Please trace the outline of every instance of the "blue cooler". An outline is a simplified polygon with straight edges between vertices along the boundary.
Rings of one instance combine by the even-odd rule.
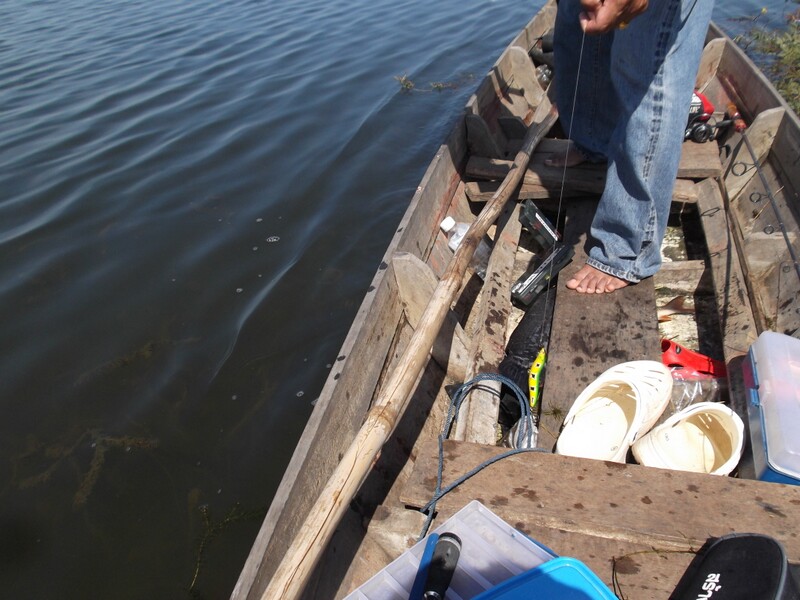
[[[751,440],[756,476],[759,480],[800,485],[800,382],[800,340],[787,335],[767,331],[762,333],[752,346],[743,366],[748,399],[747,406]]]
[[[575,558],[559,557],[546,562],[535,568],[520,574],[477,596],[473,600],[617,600],[617,596],[587,567]]]

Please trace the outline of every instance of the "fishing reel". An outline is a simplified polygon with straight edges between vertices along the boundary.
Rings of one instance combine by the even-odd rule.
[[[715,137],[718,127],[710,121],[714,111],[714,105],[710,102],[706,96],[696,90],[693,94],[690,106],[687,125],[685,129],[684,140],[691,140],[698,143],[704,143],[710,141]]]
[[[724,120],[716,122],[713,118],[715,108],[708,98],[698,91],[694,91],[691,101],[687,123],[684,134],[684,140],[691,140],[698,143],[704,143],[716,139],[722,129],[732,126],[735,131],[740,132],[745,129],[746,125],[733,102],[728,102],[726,116]]]

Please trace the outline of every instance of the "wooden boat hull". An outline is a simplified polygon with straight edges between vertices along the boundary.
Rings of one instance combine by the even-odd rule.
[[[554,23],[555,5],[551,1],[513,40],[468,102],[464,113],[430,164],[379,266],[294,454],[231,597],[259,599],[331,473],[357,433],[369,409],[409,341],[426,295],[444,272],[452,256],[438,225],[447,214],[459,221],[474,221],[473,207],[493,192],[497,184],[473,180],[477,168],[496,168],[513,155],[542,95],[527,54]],[[749,528],[772,534],[785,543],[791,561],[800,558],[798,521],[788,516],[800,497],[795,487],[537,454],[521,457],[452,494],[439,507],[444,519],[469,499],[479,497],[510,522],[563,554],[580,557],[608,582],[622,572],[634,597],[662,596],[692,557],[681,552],[697,547],[706,537]],[[682,286],[698,298],[708,291],[716,302],[721,341],[717,353],[729,365],[731,404],[744,413],[740,360],[762,329],[797,332],[798,281],[785,269],[790,259],[782,237],[769,232],[767,199],[750,200],[762,182],[754,169],[733,168],[740,162],[753,164],[736,135],[726,140],[732,151],[723,164],[714,146],[710,167],[699,168],[711,145],[686,158],[675,193],[676,205],[698,205],[709,257],[670,266],[652,280],[627,289],[615,300],[592,301],[591,313],[603,329],[587,324],[585,297],[557,293],[544,400],[550,411],[542,414],[543,446],[552,445],[570,401],[597,373],[622,360],[659,357],[659,335],[656,322],[655,286]],[[405,506],[419,506],[430,492],[433,448],[449,403],[445,386],[462,382],[479,372],[496,372],[508,337],[523,312],[508,302],[510,285],[530,255],[522,247],[515,202],[498,218],[487,284],[466,277],[463,290],[416,385],[409,407],[350,507],[306,590],[307,597],[339,597],[407,548],[423,517]],[[731,99],[750,125],[749,134],[761,158],[791,242],[797,239],[800,139],[799,121],[764,77],[730,40],[712,25],[697,84],[722,110]],[[445,478],[472,466],[470,462],[494,453],[497,399],[488,391],[471,399],[455,432]],[[602,188],[602,174],[587,170],[567,189],[565,238],[577,248],[576,262],[564,271],[577,268],[593,200],[584,197]],[[542,166],[543,155],[562,146],[549,139],[534,159],[518,194],[545,203],[554,195],[553,174]]]

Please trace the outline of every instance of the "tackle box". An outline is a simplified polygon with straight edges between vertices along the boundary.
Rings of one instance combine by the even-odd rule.
[[[743,365],[745,386],[747,390],[747,407],[751,444],[756,476],[759,480],[800,485],[800,437],[797,433],[800,429],[800,339],[765,330],[751,347]]]
[[[557,557],[552,551],[509,525],[478,501],[473,500],[441,525],[433,533],[451,532],[461,539],[461,552],[454,574],[446,595],[447,600],[466,600],[471,599],[503,582]],[[424,538],[347,596],[345,600],[408,600],[415,580],[426,545]]]

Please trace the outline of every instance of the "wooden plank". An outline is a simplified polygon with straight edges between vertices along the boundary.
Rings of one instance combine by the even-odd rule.
[[[756,341],[758,334],[738,253],[728,219],[718,181],[709,179],[698,183],[698,208],[706,241],[722,333],[722,348],[727,368],[730,407],[743,419],[746,426],[748,422],[745,390],[743,378],[742,363],[752,343]],[[753,477],[751,459],[748,453],[743,460],[741,468],[744,477]]]
[[[520,205],[515,203],[506,206],[498,221],[498,231],[487,271],[486,281],[478,299],[475,321],[477,330],[473,334],[466,380],[470,380],[480,373],[497,373],[500,363],[505,355],[505,347],[508,335],[508,324],[511,305],[508,301],[513,280],[512,275],[521,229],[519,218]],[[500,383],[486,382],[468,395],[461,407],[454,438],[488,444],[496,444],[496,438]]]
[[[466,481],[438,502],[436,525],[476,498],[511,525],[561,554],[581,559],[611,587],[615,561],[622,591],[633,597],[666,598],[673,589],[696,551],[707,539],[734,532],[759,532],[776,538],[785,546],[790,562],[800,561],[800,522],[794,516],[800,503],[800,487],[605,462],[541,453],[525,453],[501,460]],[[437,468],[437,445],[430,442],[421,452],[401,499],[410,506],[422,506],[430,500],[435,485]],[[445,442],[444,485],[498,454],[504,449],[449,440]]]
[[[727,45],[725,38],[717,38],[708,42],[704,48],[701,58],[696,79],[695,88],[704,93],[706,87],[716,74],[723,53]]]
[[[545,94],[537,79],[534,65],[527,51],[522,48],[513,46],[508,49],[508,56],[510,60],[510,70],[507,78],[512,87],[521,90],[523,95],[529,106],[537,106],[542,100]]]
[[[700,144],[692,142],[684,142],[681,163],[677,177],[681,179],[699,179],[721,175],[722,169],[716,144],[710,143]],[[566,182],[563,168],[546,166],[544,160],[562,154],[561,149],[555,148],[549,152],[540,149],[532,158],[523,181],[523,185],[543,186],[552,189],[560,189],[562,181]],[[596,194],[601,194],[605,186],[606,165],[587,162],[568,169],[569,186],[573,190]],[[474,179],[493,180],[502,180],[511,166],[511,161],[473,156],[467,161],[466,176]]]
[[[490,158],[500,158],[504,155],[494,138],[486,122],[479,115],[471,114],[466,114],[465,119],[467,132],[468,146],[471,155],[476,156]]]
[[[792,197],[797,198],[800,191],[800,120],[795,112],[787,111],[783,124],[779,129],[773,144],[773,155],[775,163],[780,166],[781,179],[790,191],[794,193]],[[795,200],[795,219],[800,218],[800,207]]]
[[[564,283],[586,262],[584,247],[596,204],[590,201],[575,201],[566,205],[565,242],[574,246],[575,252],[574,260],[561,271],[555,291],[555,305],[546,372],[542,394],[539,446],[552,450],[564,418],[578,394],[602,372],[614,365],[625,361],[645,359],[660,360],[660,340],[658,332],[653,279],[649,278],[636,285],[628,286],[610,294],[579,294],[564,287]]]
[[[410,325],[415,329],[439,281],[430,267],[419,258],[409,253],[396,253],[392,259],[393,268],[399,292],[399,297]],[[457,380],[465,380],[470,340],[454,313],[450,311],[443,326],[438,335],[432,349],[432,356],[449,375]]]
[[[719,149],[716,143],[711,142],[703,143],[698,143],[691,141],[687,141],[682,144],[682,150],[678,173],[678,178],[696,179],[700,179],[708,177],[719,177],[722,173],[722,169],[719,154]]]
[[[654,277],[654,285],[656,290],[663,289],[668,290],[675,294],[682,294],[689,295],[713,293],[710,270],[706,268],[705,260],[684,260],[680,261],[664,262]]]
[[[531,452],[511,456],[481,471],[446,495],[436,504],[439,510],[458,509],[475,498],[515,526],[515,520],[538,524],[553,529],[652,544],[663,549],[684,549],[701,544],[709,537],[739,531],[757,531],[774,537],[784,544],[790,560],[800,560],[800,520],[794,518],[800,502],[800,486],[795,486],[592,460],[556,455],[544,452]],[[446,439],[444,446],[443,484],[447,485],[485,461],[502,453],[507,449]],[[438,445],[432,439],[422,450],[409,480],[400,497],[409,506],[422,507],[433,495],[438,467]]]
[[[736,200],[740,192],[757,174],[754,164],[760,165],[769,152],[778,129],[785,116],[785,110],[781,108],[774,108],[766,111],[758,115],[745,133],[746,134],[757,157],[752,156],[743,140],[739,142],[733,151],[725,177],[725,184],[728,196],[732,200]]]
[[[523,183],[518,193],[518,200],[545,200],[556,201],[560,198],[564,199],[584,196],[588,193],[576,188],[570,176],[563,181],[563,190],[561,182],[547,182],[543,185]],[[472,202],[481,203],[488,202],[499,187],[499,183],[495,181],[473,181],[466,184],[465,189],[467,196]],[[673,191],[673,202],[684,203],[696,203],[696,198],[694,186],[695,182],[687,179],[677,179]]]

